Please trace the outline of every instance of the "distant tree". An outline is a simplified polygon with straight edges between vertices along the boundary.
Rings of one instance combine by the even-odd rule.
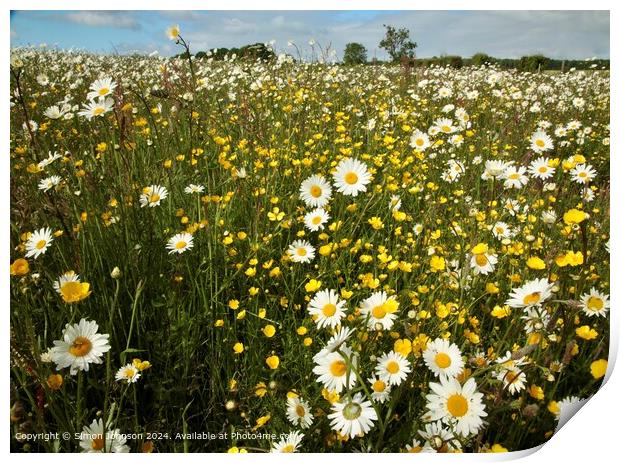
[[[478,52],[480,53],[477,53],[472,56],[470,61],[472,65],[476,66],[480,66],[492,64],[496,62],[495,58],[492,57],[485,53]]]
[[[415,55],[415,50],[417,47],[417,43],[410,40],[410,31],[406,28],[397,29],[393,26],[383,24],[386,29],[385,37],[379,42],[379,47],[385,49],[392,59],[393,62],[398,62],[402,60],[402,58],[413,58]]]
[[[367,50],[365,46],[359,43],[353,42],[351,43],[347,43],[345,47],[344,54],[343,62],[348,65],[361,64],[366,63],[367,59]]]
[[[517,66],[519,70],[529,72],[536,72],[539,70],[544,70],[550,64],[550,59],[540,54],[538,55],[524,56],[520,58]]]

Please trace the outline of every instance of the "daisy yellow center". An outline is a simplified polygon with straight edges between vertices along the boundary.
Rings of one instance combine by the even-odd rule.
[[[509,179],[516,180],[520,178],[520,174],[518,173],[514,173],[509,175]]]
[[[457,393],[450,396],[447,401],[447,409],[451,415],[457,418],[461,417],[467,414],[469,405],[467,399],[462,395]]]
[[[296,414],[300,417],[304,417],[306,412],[304,407],[301,405],[297,405],[295,409]]]
[[[475,260],[478,266],[483,266],[487,265],[488,261],[488,258],[483,254],[479,254],[475,256]]]
[[[422,138],[418,138],[417,140],[416,138],[415,144],[418,146],[423,146],[424,144],[424,140]]]
[[[335,305],[331,303],[328,303],[323,306],[322,311],[323,315],[327,317],[331,317],[335,314],[337,309],[336,305]]]
[[[530,294],[529,294],[524,297],[523,302],[524,304],[529,305],[538,303],[541,297],[540,292],[534,292]]]
[[[599,311],[603,308],[604,304],[603,300],[597,296],[593,296],[588,299],[587,304],[588,309],[592,310]]]
[[[91,445],[92,449],[96,451],[100,451],[103,449],[104,445],[104,440],[102,435],[98,434],[95,438],[93,438]]]
[[[389,361],[386,366],[386,370],[391,374],[395,374],[399,372],[400,368],[398,362],[394,361]]]
[[[361,406],[358,404],[353,402],[348,404],[343,408],[343,412],[342,412],[345,419],[350,420],[355,420],[360,417],[362,410]]]
[[[102,107],[98,107],[93,110],[94,115],[101,115],[106,110]]]
[[[315,198],[319,198],[320,197],[322,193],[322,188],[317,185],[313,185],[310,189],[310,195]]]
[[[281,452],[284,453],[293,453],[295,449],[295,446],[292,444],[287,444],[286,446],[282,447]]]
[[[438,367],[444,369],[450,367],[451,363],[451,359],[449,355],[445,353],[441,352],[435,355],[435,362]]]
[[[186,242],[181,240],[182,241],[178,241],[175,245],[176,249],[182,249],[186,247],[187,245],[187,243]]]
[[[587,177],[587,174],[585,172],[581,172],[580,171],[579,176],[583,178]]]
[[[510,372],[507,372],[504,378],[507,383],[510,383],[514,382],[518,375],[518,374],[512,371],[508,371]]]
[[[381,319],[385,317],[386,313],[386,310],[383,304],[382,305],[378,305],[373,308],[372,311],[372,316],[377,319]]]
[[[98,93],[100,96],[104,96],[108,94],[110,90],[109,89],[108,87],[102,87],[98,92]]]
[[[546,173],[548,169],[546,166],[540,166],[542,167],[538,167],[540,168],[538,169],[540,173]]]
[[[46,246],[47,242],[46,240],[41,240],[37,242],[35,246],[36,248],[36,249],[40,250],[44,248]]]
[[[149,201],[152,203],[154,203],[160,200],[160,198],[161,198],[159,194],[154,193],[149,196]]]
[[[498,227],[497,226],[496,231],[499,234],[503,234],[504,232],[504,231],[503,227]]]
[[[314,225],[318,225],[320,224],[322,219],[321,218],[320,216],[314,216],[316,217],[312,218],[312,222]]]
[[[343,376],[346,372],[346,365],[344,361],[342,360],[335,360],[330,366],[330,372],[333,376],[338,377],[339,377]]]
[[[374,392],[380,393],[384,391],[386,387],[386,386],[385,382],[381,380],[378,380],[374,382],[372,386]]]
[[[306,256],[307,252],[305,248],[301,247],[296,250],[297,255],[302,256]]]
[[[535,142],[535,144],[539,147],[544,147],[545,145],[545,144],[544,140],[540,139],[537,139]]]
[[[445,125],[444,124],[441,128],[443,132],[447,132],[446,133],[451,131],[451,126]]]
[[[82,357],[88,354],[92,349],[92,345],[91,341],[87,338],[82,336],[78,336],[73,342],[69,350],[70,354],[77,357]]]
[[[356,184],[358,181],[358,175],[354,172],[349,172],[345,174],[344,179],[344,180],[347,184],[352,185]]]
[[[126,370],[125,374],[127,378],[133,378],[135,374],[135,370],[131,369],[127,369],[129,370]]]

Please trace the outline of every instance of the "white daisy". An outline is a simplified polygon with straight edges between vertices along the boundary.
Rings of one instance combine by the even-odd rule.
[[[444,453],[461,449],[461,444],[457,438],[451,430],[443,426],[441,421],[426,424],[424,430],[418,430],[418,434],[425,440],[424,448],[432,450],[433,452]]]
[[[347,361],[339,352],[332,352],[316,360],[317,365],[313,368],[313,372],[319,377],[318,381],[322,383],[326,389],[341,392],[345,387],[350,388],[356,384],[357,378],[347,366]],[[344,343],[338,350],[342,352],[348,358],[350,363],[355,366],[357,365],[358,356]]]
[[[524,314],[520,317],[524,322],[524,329],[527,334],[530,334],[534,332],[539,332],[543,330],[549,323],[550,319],[550,315],[545,309],[540,306],[533,306],[524,308]]]
[[[536,153],[541,153],[553,149],[554,146],[551,137],[544,132],[539,130],[532,134],[530,141],[530,146],[532,150]]]
[[[272,453],[292,453],[296,452],[301,441],[304,436],[304,434],[297,431],[292,431],[287,435],[283,436],[280,441],[274,444],[271,450]]]
[[[503,382],[503,387],[508,389],[508,392],[513,395],[516,394],[525,389],[527,379],[524,372],[519,367],[514,364],[503,364],[499,371],[494,372],[493,376],[497,379]]]
[[[437,451],[435,450],[426,443],[424,445],[418,440],[414,438],[412,441],[412,444],[406,444],[405,449],[407,453],[436,453]]]
[[[104,353],[110,350],[110,346],[108,340],[109,334],[98,334],[98,324],[94,321],[89,321],[85,319],[81,319],[78,324],[66,325],[62,335],[63,339],[54,341],[54,346],[51,350],[52,358],[58,370],[68,367],[70,367],[70,374],[75,375],[78,370],[89,371],[89,363],[101,364]]]
[[[336,291],[329,289],[318,291],[310,302],[308,307],[308,311],[319,328],[328,327],[333,328],[337,326],[345,315],[344,306],[345,308],[346,300],[339,301],[338,293]]]
[[[316,174],[318,175],[313,175],[302,182],[300,188],[300,198],[310,207],[323,207],[328,204],[331,197],[332,191],[331,185],[327,182],[323,176]]]
[[[360,310],[363,317],[367,317],[367,323],[370,330],[389,330],[393,325],[399,307],[399,303],[394,296],[388,297],[384,291],[374,293],[360,304]]]
[[[338,191],[348,196],[356,196],[361,192],[366,192],[366,184],[370,183],[371,177],[366,165],[358,160],[353,158],[345,158],[339,162],[333,174],[334,183]]]
[[[410,140],[410,145],[411,147],[420,151],[423,151],[431,145],[430,140],[427,134],[418,130],[411,135]]]
[[[290,258],[293,262],[302,263],[309,263],[314,259],[315,255],[315,248],[308,242],[304,240],[296,240],[288,248],[287,252]]]
[[[104,98],[112,94],[117,85],[109,76],[104,78],[95,80],[90,86],[89,89],[91,90],[87,95],[88,100],[96,100],[94,99]]]
[[[393,211],[398,211],[401,209],[402,203],[400,196],[396,195],[392,195],[390,199],[390,204],[389,202],[390,210]]]
[[[313,357],[313,361],[316,362],[321,358],[325,356],[330,353],[337,351],[348,339],[353,332],[350,328],[340,326],[340,328],[327,342],[324,348],[320,351]]]
[[[329,219],[330,215],[322,208],[318,208],[304,215],[304,223],[307,228],[311,231],[317,231],[322,230]]]
[[[180,32],[180,28],[178,24],[170,27],[166,30],[166,34],[169,39],[172,40],[177,41],[179,40]]]
[[[383,354],[378,360],[375,368],[375,372],[381,379],[385,381],[391,386],[398,386],[403,382],[411,371],[411,363],[402,355],[393,351],[390,352]]]
[[[372,377],[367,379],[371,386],[372,393],[371,394],[371,398],[375,401],[380,403],[384,403],[389,397],[391,390],[391,385],[386,381],[375,375]]]
[[[33,232],[28,239],[25,244],[26,253],[25,256],[26,258],[31,257],[37,258],[41,255],[45,253],[53,240],[52,237],[52,230],[49,228],[42,228]]]
[[[544,157],[540,157],[533,161],[532,161],[528,167],[528,171],[534,178],[538,178],[542,180],[546,180],[553,177],[555,171],[555,167],[552,167],[550,164],[549,158]]]
[[[141,195],[139,199],[141,207],[154,207],[159,206],[162,200],[168,197],[168,192],[166,188],[162,186],[158,185],[152,185],[144,188]]]
[[[289,421],[295,426],[299,425],[300,427],[305,429],[312,425],[313,421],[313,417],[309,403],[299,397],[287,398],[287,410],[286,414]]]
[[[546,279],[541,278],[526,282],[522,287],[514,289],[510,294],[510,298],[504,303],[513,308],[529,307],[539,305],[546,301],[552,294],[551,289],[555,286]]]
[[[524,186],[528,183],[528,177],[524,175],[526,171],[525,167],[521,167],[509,166],[504,172],[501,178],[505,179],[504,180],[504,188],[514,188],[519,189]]]
[[[590,293],[585,293],[581,296],[580,301],[583,312],[588,316],[601,316],[605,317],[610,306],[609,296],[596,290],[595,288],[591,288]]]
[[[181,254],[187,250],[192,249],[193,245],[193,236],[188,233],[185,232],[174,235],[172,238],[170,238],[166,246],[169,251],[169,254],[178,253],[176,254]]]
[[[482,402],[483,394],[476,391],[476,383],[474,378],[469,378],[462,387],[456,378],[448,378],[440,375],[440,383],[429,383],[429,387],[434,392],[426,396],[428,410],[432,421],[440,420],[449,425],[459,434],[465,437],[478,432],[483,425],[482,417],[487,416],[485,406]]]
[[[202,185],[189,184],[186,188],[185,186],[184,192],[187,194],[200,194],[204,192],[205,187]]]
[[[58,106],[54,105],[49,107],[43,112],[44,116],[50,119],[57,120],[55,119],[60,119],[64,114],[64,113]]]
[[[111,111],[114,106],[114,102],[110,97],[105,99],[101,99],[97,101],[90,101],[82,105],[84,109],[78,112],[78,115],[83,116],[90,120],[94,117],[99,116],[103,116],[110,111]]]
[[[426,348],[423,353],[423,358],[426,365],[436,377],[444,376],[449,377],[455,377],[463,371],[464,365],[461,352],[457,345],[441,338],[438,338],[433,341],[428,343]]]
[[[499,160],[486,160],[485,163],[485,169],[482,175],[482,179],[486,180],[492,178],[498,178],[502,176],[507,168],[511,166],[512,162],[513,161],[507,162]]]
[[[510,238],[512,236],[512,232],[509,225],[504,222],[496,222],[492,229],[492,233],[497,239],[501,240]]]
[[[434,126],[438,128],[440,132],[447,134],[454,132],[455,128],[453,125],[453,121],[447,118],[439,118],[441,119],[437,119],[434,123]]]
[[[472,267],[474,274],[478,275],[479,274],[486,275],[494,271],[494,267],[498,260],[496,255],[487,253],[478,253],[471,256],[470,265]]]
[[[571,176],[571,180],[577,183],[582,184],[587,184],[595,178],[597,174],[596,170],[591,166],[584,164],[580,164],[573,168],[570,172]]]
[[[130,363],[120,368],[115,375],[115,379],[118,381],[125,381],[128,383],[135,383],[139,379],[141,375],[138,370],[134,365]]]
[[[62,155],[56,152],[52,153],[50,150],[48,153],[48,157],[39,162],[38,165],[39,168],[43,169],[52,163],[56,160],[62,158]]]
[[[374,423],[378,418],[374,409],[370,401],[364,401],[361,393],[357,393],[351,398],[344,398],[340,401],[332,404],[332,412],[328,416],[332,429],[338,431],[340,434],[354,438],[366,433],[374,427]]]
[[[89,426],[85,426],[79,435],[80,439],[80,446],[84,453],[128,453],[130,450],[126,443],[126,438],[120,433],[119,429],[105,431],[105,440],[104,437],[104,429],[103,420],[100,418],[94,420]],[[105,441],[105,450],[104,448]]]
[[[53,188],[58,185],[59,185],[62,179],[61,177],[56,175],[51,176],[41,180],[38,185],[39,190],[46,192],[52,188]]]

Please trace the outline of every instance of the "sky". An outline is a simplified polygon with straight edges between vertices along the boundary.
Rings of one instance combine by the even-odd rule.
[[[275,41],[276,51],[294,53],[288,42],[293,41],[302,51],[303,56],[308,57],[312,54],[310,40],[335,52],[340,60],[347,42],[359,42],[368,49],[368,58],[386,59],[387,55],[378,45],[385,32],[383,23],[409,29],[413,40],[418,43],[417,56],[428,57],[446,54],[468,57],[479,51],[499,58],[516,58],[529,54],[541,53],[551,58],[568,59],[609,58],[610,42],[610,17],[608,11],[428,11],[228,11],[11,11],[11,46],[46,44],[50,47],[82,49],[98,53],[157,53],[167,56],[182,52],[181,48],[166,37],[165,31],[170,25],[178,24],[193,53],[219,47],[239,47],[250,43]]]

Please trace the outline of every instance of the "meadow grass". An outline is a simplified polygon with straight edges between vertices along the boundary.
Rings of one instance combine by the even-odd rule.
[[[131,451],[269,451],[274,441],[230,438],[233,431],[288,433],[297,427],[286,417],[287,401],[298,395],[309,403],[314,419],[297,450],[304,451],[381,451],[430,450],[498,451],[530,448],[552,437],[564,398],[592,396],[603,381],[593,362],[607,358],[609,327],[605,309],[590,317],[581,298],[593,288],[609,295],[609,79],[606,73],[529,74],[486,68],[403,70],[396,66],[346,67],[318,63],[221,61],[147,58],[19,49],[12,55],[11,160],[11,413],[13,451],[81,451],[78,439],[29,442],[15,437],[16,432],[79,432],[99,416],[108,428],[142,435],[125,443]],[[484,424],[470,435],[459,433],[441,443],[420,436],[428,420],[429,383],[441,382],[422,358],[428,343],[441,337],[457,345],[465,365],[456,380],[474,378],[485,408]],[[319,290],[335,289],[347,307],[341,325],[356,329],[346,342],[360,358],[355,369],[348,358],[347,375],[357,376],[356,385],[331,394],[316,378],[314,357],[333,333],[316,325],[306,308]],[[334,190],[326,208],[331,218],[317,233],[304,226],[304,215],[312,210],[299,196],[301,181],[317,173],[332,181],[333,170],[347,157],[364,162],[372,176],[366,190],[353,197]],[[48,349],[61,339],[64,327],[82,319],[97,321],[99,333],[109,334],[110,349],[86,371],[59,370]],[[349,399],[359,391],[377,413],[376,425],[361,437],[338,435],[328,417],[336,401]],[[394,350],[408,360],[412,370],[382,404],[373,398],[370,378],[382,354]],[[488,160],[527,166],[541,155],[556,172],[546,181],[531,175],[522,188],[507,188],[504,177],[483,179]],[[380,290],[398,301],[396,320],[389,330],[370,325],[359,309],[364,300]],[[539,277],[553,285],[553,295],[527,309],[507,305],[510,292]],[[96,116],[79,115],[91,83],[108,76],[117,86],[108,96],[113,106]],[[90,285],[88,296],[69,304],[52,284],[71,269]],[[47,251],[18,269],[33,231],[49,226],[55,235]],[[508,366],[496,361],[508,352],[526,383],[516,392],[497,373]],[[317,252],[311,263],[294,263],[286,250],[298,238],[310,242]],[[472,249],[481,242],[498,261],[488,274],[475,273]],[[135,359],[151,362],[134,384],[115,380],[117,370]],[[175,233],[190,232],[194,246],[181,254],[169,253],[165,245]],[[139,199],[151,185],[164,186],[169,194],[156,207],[142,207]],[[532,152],[532,133],[546,131],[555,145],[541,154]],[[587,183],[576,183],[570,172],[585,164],[597,171]],[[200,440],[176,433],[228,433],[228,438]],[[428,135],[431,145],[421,151],[411,142],[417,131]],[[498,221],[509,225],[512,235],[499,239],[492,233]],[[563,215],[572,209],[588,213],[586,219],[576,224]],[[61,180],[44,192],[39,182],[54,174]],[[53,104],[66,111],[57,119],[43,115]],[[204,186],[203,193],[186,194],[189,184]],[[450,133],[437,126],[440,118],[450,119]],[[47,165],[43,161],[54,152],[61,156]],[[455,422],[442,421],[444,429],[454,430]]]

